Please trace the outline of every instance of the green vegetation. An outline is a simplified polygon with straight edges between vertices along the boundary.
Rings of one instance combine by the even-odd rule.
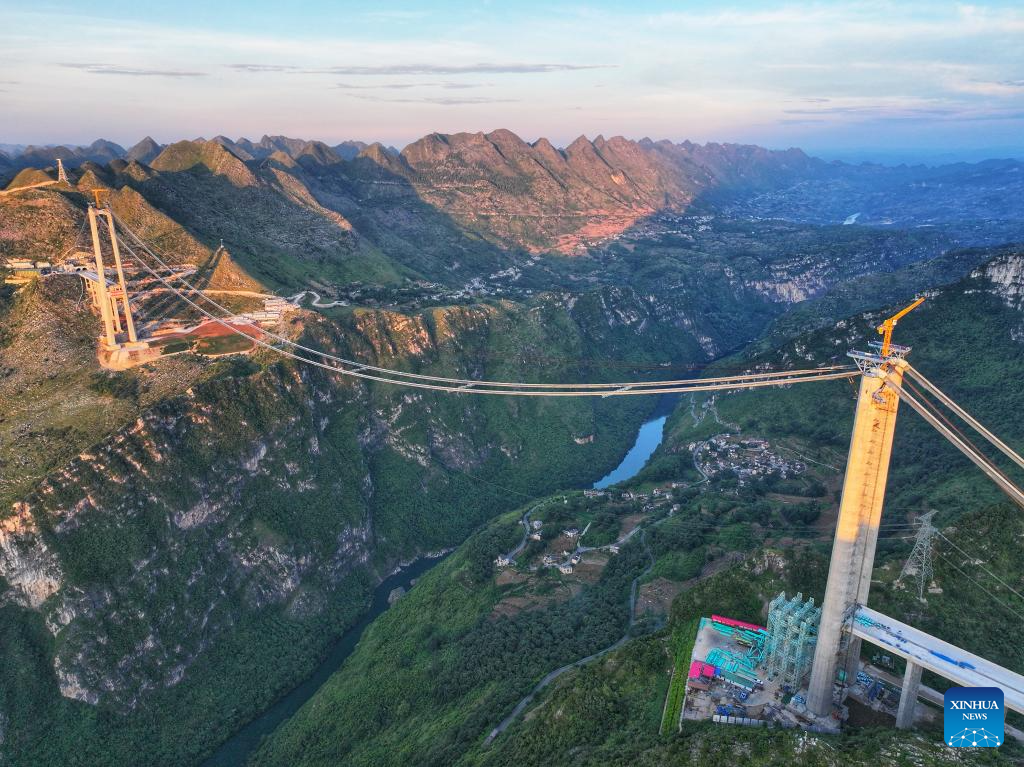
[[[663,735],[671,735],[678,727],[685,697],[691,657],[699,626],[700,618],[692,620],[688,623],[674,626],[670,634],[669,647],[673,658],[672,675],[665,703],[665,707],[659,732]]]
[[[618,539],[621,523],[620,516],[607,508],[598,512],[590,522],[590,526],[586,534],[581,540],[582,544],[591,547],[598,547],[610,544]]]
[[[399,604],[372,625],[356,652],[311,702],[271,737],[254,759],[255,765],[399,764],[410,759],[422,764],[542,766],[567,761],[589,765],[636,763],[703,764],[741,757],[755,764],[774,764],[798,758],[841,758],[843,763],[868,765],[906,757],[921,765],[953,764],[936,731],[901,735],[888,726],[850,730],[840,737],[807,736],[795,732],[730,729],[726,739],[719,725],[687,723],[675,731],[698,619],[714,612],[763,623],[766,602],[781,590],[820,597],[829,554],[825,544],[756,553],[751,559],[698,583],[674,601],[669,626],[653,635],[634,639],[605,657],[558,678],[512,726],[487,747],[483,738],[544,670],[564,662],[556,654],[537,664],[532,652],[554,650],[545,632],[534,634],[531,625],[545,625],[544,612],[565,617],[568,603],[557,603],[519,614],[513,621],[494,615],[504,589],[492,579],[473,585],[469,555],[503,530],[513,530],[515,515],[508,515],[487,533],[477,536],[424,578]],[[1014,743],[996,753],[980,755],[981,763],[1010,764],[1022,754]],[[955,593],[946,607],[931,596],[928,609],[951,614],[965,594]],[[985,552],[1001,563],[1017,535],[1009,535],[1005,547]],[[982,619],[989,607],[976,601],[967,621]],[[899,610],[880,595],[881,610]],[[1005,516],[988,519],[992,526],[1006,524]]]
[[[130,716],[109,707],[97,707],[60,697],[45,650],[53,643],[38,614],[9,605],[0,609],[0,637],[6,661],[0,671],[0,701],[11,725],[6,731],[5,749],[27,757],[14,763],[41,765],[122,765],[135,763],[142,752],[149,764],[177,764],[197,762],[215,739],[225,738],[253,715],[259,701],[268,701],[309,674],[322,647],[316,636],[337,634],[353,622],[364,608],[369,582],[358,575],[342,584],[330,609],[317,616],[298,619],[280,608],[247,617],[238,624],[234,633],[198,659],[191,674],[175,687],[153,691],[145,706]]]
[[[77,450],[96,444],[38,493],[25,495],[43,543],[56,555],[63,588],[37,612],[8,604],[5,615],[18,642],[11,653],[33,659],[34,685],[20,687],[14,666],[0,672],[0,707],[18,737],[7,736],[4,752],[27,764],[129,764],[139,748],[153,765],[195,762],[313,668],[330,641],[357,619],[375,576],[413,554],[456,545],[489,518],[523,503],[523,495],[552,490],[564,481],[586,483],[615,463],[645,412],[647,403],[483,401],[407,393],[383,386],[365,388],[261,356],[208,362],[186,354],[161,362],[194,372],[169,382],[158,367],[113,374],[98,371],[90,348],[75,385],[101,405],[95,432]],[[388,363],[424,370],[463,371],[478,364],[494,376],[521,376],[511,348],[564,348],[566,357],[593,354],[585,335],[553,305],[540,314],[508,305],[430,315],[435,344],[415,360],[406,353],[417,339],[395,315],[364,314],[340,324],[313,322],[308,329],[313,345],[368,354],[376,343],[389,350]],[[452,695],[472,695],[491,674],[509,674],[514,656],[556,639],[527,669],[524,686],[548,664],[609,643],[624,633],[624,596],[635,573],[624,556],[623,571],[561,613],[511,619],[508,627],[530,644],[502,649],[505,635],[482,623],[457,641],[479,658],[474,677],[453,665],[440,674]],[[522,528],[512,521],[467,556],[466,583],[489,579],[495,554],[516,542]],[[76,594],[109,589],[111,605],[73,602],[72,618],[52,635],[44,628]],[[97,705],[61,697],[53,659],[57,658],[83,695],[101,691]],[[133,427],[103,440],[112,409]],[[497,710],[522,688],[508,687],[486,711]],[[68,436],[54,432],[66,450],[77,446]],[[167,398],[168,385],[192,391]],[[593,442],[576,443],[580,434],[595,434]],[[534,371],[558,377],[567,373],[559,369]],[[141,685],[152,691],[134,699]],[[64,523],[75,508],[75,525]]]
[[[0,759],[16,764],[193,764],[312,669],[330,642],[356,620],[374,583],[399,562],[426,551],[465,545],[373,626],[346,666],[257,756],[259,764],[517,764],[791,760],[799,743],[788,733],[738,733],[730,745],[700,726],[658,736],[663,707],[678,711],[678,684],[667,697],[669,665],[681,663],[691,621],[710,607],[756,621],[772,588],[819,590],[825,559],[812,541],[827,529],[849,430],[848,396],[846,384],[721,398],[714,413],[686,399],[671,417],[666,444],[629,487],[675,482],[670,510],[558,495],[541,512],[546,540],[566,526],[589,523],[586,546],[616,541],[627,514],[647,514],[646,528],[600,569],[576,575],[495,573],[494,557],[519,541],[521,506],[547,493],[584,487],[617,462],[652,403],[641,398],[572,402],[448,396],[344,381],[260,354],[211,362],[169,342],[164,359],[128,373],[103,373],[95,362],[96,325],[77,277],[37,280],[16,294],[0,288],[0,507],[23,509],[24,528],[3,555],[27,566],[44,602],[33,608],[15,578],[0,581]],[[832,359],[854,341],[847,325],[773,349],[793,333],[970,269],[986,255],[947,250],[1017,230],[1009,223],[872,228],[789,222],[671,215],[647,221],[582,258],[530,257],[519,246],[544,251],[576,216],[483,216],[467,190],[481,189],[519,213],[537,192],[531,178],[462,167],[464,185],[438,184],[432,168],[364,158],[342,165],[244,162],[217,144],[184,142],[147,167],[97,169],[89,176],[119,188],[110,198],[119,215],[166,254],[199,266],[194,283],[249,290],[314,288],[355,304],[288,321],[310,346],[419,373],[502,379],[593,381],[683,375],[771,329],[767,342],[724,364],[810,364]],[[979,281],[927,305],[938,330],[914,349],[924,371],[1012,439],[1024,437],[1022,395],[1004,384],[1020,377],[1018,316]],[[925,447],[924,429],[901,430],[893,496],[898,520],[935,505],[944,524],[960,520],[990,531],[1014,521],[986,508],[996,497],[946,448]],[[702,480],[687,443],[720,432],[729,421],[803,456],[814,467],[798,478]],[[83,208],[80,193],[64,190],[4,199],[0,258],[65,253],[75,245]],[[1017,664],[1010,623],[952,607],[970,593],[953,587],[928,599],[935,633],[998,631],[981,649]],[[491,748],[482,739],[546,673],[610,646],[628,632],[638,635],[619,649],[559,678]],[[854,759],[906,753],[884,734],[852,735],[801,750],[827,762],[830,748]],[[892,579],[904,541],[886,539],[880,548],[878,603],[907,613],[919,608]],[[785,541],[784,572],[735,567],[711,578],[711,571]],[[639,599],[655,616],[630,628],[629,587],[651,562]],[[1013,550],[994,544],[986,550],[1002,580],[1016,578]],[[198,341],[200,352],[239,352],[247,342],[231,337]],[[666,630],[647,636],[682,583]],[[819,299],[789,312],[787,300],[820,288]],[[965,360],[984,337],[986,368]],[[965,563],[946,548],[940,576]],[[157,316],[170,308],[166,294],[146,306]],[[232,310],[251,309],[252,297],[228,297]],[[416,307],[410,314],[377,310],[384,304]]]
[[[205,337],[198,340],[195,345],[194,350],[198,353],[213,356],[231,354],[249,351],[254,347],[253,341],[246,338],[234,334],[222,336]]]
[[[139,378],[132,372],[96,372],[91,377],[89,389],[102,395],[108,396],[113,398],[134,401],[138,401],[141,391],[141,384]]]
[[[647,563],[641,545],[631,544],[610,560],[597,581],[566,601],[548,601],[545,609],[526,609],[511,616],[492,613],[504,590],[490,578],[478,583],[478,561],[505,548],[501,530],[514,530],[514,514],[470,539],[457,553],[422,579],[411,593],[372,625],[350,662],[323,687],[313,702],[283,727],[256,760],[256,764],[398,764],[411,760],[424,765],[450,765],[487,733],[546,672],[613,644],[625,631],[628,620],[626,607],[630,584]],[[312,741],[317,743],[314,752],[305,749]]]

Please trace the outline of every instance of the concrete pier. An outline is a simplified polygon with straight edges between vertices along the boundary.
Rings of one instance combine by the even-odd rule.
[[[913,725],[922,672],[922,666],[908,660],[903,680],[902,689],[896,720],[896,727],[900,729],[910,729]]]

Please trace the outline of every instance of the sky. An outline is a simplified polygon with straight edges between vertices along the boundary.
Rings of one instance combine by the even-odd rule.
[[[531,142],[543,136],[563,146],[579,135],[755,143],[775,148],[798,146],[818,155],[878,160],[899,155],[973,159],[989,156],[1024,156],[1024,4],[1017,2],[956,3],[934,2],[634,2],[331,2],[312,0],[298,4],[178,0],[174,3],[116,0],[99,3],[0,0],[0,143],[87,143],[100,136],[129,146],[148,134],[161,143],[200,136],[258,137],[278,134],[336,142],[352,139],[402,146],[428,133],[509,129]]]

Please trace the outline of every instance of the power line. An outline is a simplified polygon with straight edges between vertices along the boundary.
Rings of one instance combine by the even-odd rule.
[[[1019,618],[1024,622],[1024,613],[1019,612],[998,598],[983,585],[964,571],[951,560],[940,553],[937,556],[955,569],[962,575],[981,589],[998,604]]]
[[[956,549],[984,571],[991,577],[1023,601],[1024,601],[1024,595],[1019,592],[988,569],[978,557],[972,556],[943,534],[937,531],[937,535]]]

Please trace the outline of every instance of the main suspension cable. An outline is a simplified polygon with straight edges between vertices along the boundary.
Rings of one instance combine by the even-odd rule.
[[[574,384],[509,382],[451,378],[412,373],[371,365],[329,354],[296,342],[284,336],[268,331],[260,332],[287,346],[316,355],[337,364],[324,364],[281,348],[245,333],[201,306],[179,290],[155,270],[122,238],[121,242],[127,253],[164,286],[203,315],[238,335],[244,336],[254,343],[300,361],[350,376],[371,380],[450,392],[512,394],[523,396],[615,396],[694,392],[782,385],[804,381],[833,380],[853,377],[858,373],[843,366],[833,366],[811,369],[745,374],[714,378],[659,381],[618,382],[599,384]],[[163,268],[170,269],[134,232],[115,217],[121,227]],[[182,279],[180,283],[226,314],[230,311]],[[351,364],[352,368],[338,367]]]
[[[439,379],[427,376],[416,376],[414,381],[386,377],[386,375],[415,375],[343,360],[293,343],[289,339],[270,333],[266,335],[330,359],[339,360],[343,363],[356,365],[355,370],[309,358],[243,332],[223,318],[212,313],[175,288],[122,240],[125,251],[156,279],[203,315],[234,333],[283,356],[336,373],[362,379],[416,388],[457,393],[491,394],[509,396],[543,396],[554,397],[595,396],[599,397],[645,395],[759,388],[811,381],[837,380],[859,375],[857,371],[828,372],[786,377],[776,373],[766,380],[765,376],[747,376],[742,379],[730,379],[726,382],[704,382],[708,379],[688,379],[678,382],[647,382],[649,386],[635,387],[630,384],[619,384],[619,388],[602,390],[569,388],[558,384],[541,385],[548,389],[512,382],[503,385],[496,382],[488,382],[489,388],[475,388],[480,382],[467,379]],[[439,380],[447,383],[433,383]]]

